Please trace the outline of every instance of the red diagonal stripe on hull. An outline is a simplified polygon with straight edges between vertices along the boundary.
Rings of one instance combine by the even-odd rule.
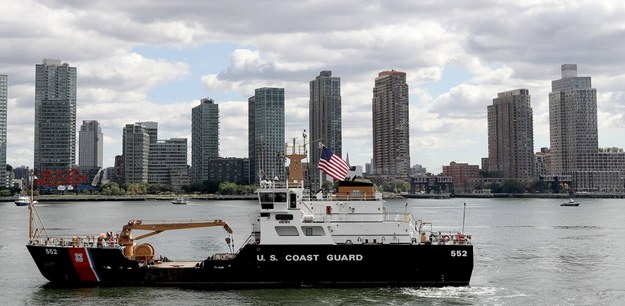
[[[82,282],[97,282],[98,278],[91,264],[91,262],[87,252],[85,248],[69,248],[69,254],[71,258],[73,265],[77,272]]]

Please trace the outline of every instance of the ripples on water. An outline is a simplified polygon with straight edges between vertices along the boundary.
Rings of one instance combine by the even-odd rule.
[[[625,201],[618,199],[588,201],[577,207],[560,207],[558,200],[534,199],[473,199],[419,200],[411,199],[387,201],[388,212],[401,212],[407,209],[418,219],[432,222],[435,230],[460,231],[463,219],[463,203],[466,203],[465,231],[473,236],[475,264],[470,287],[417,288],[323,289],[249,290],[215,291],[191,290],[173,288],[104,288],[62,289],[45,287],[46,282],[37,270],[24,245],[28,234],[26,208],[0,202],[0,278],[3,288],[0,292],[0,305],[93,305],[97,304],[128,305],[427,305],[621,305],[625,297]],[[42,218],[51,232],[95,234],[111,230],[118,231],[130,219],[183,221],[225,219],[235,230],[234,241],[237,249],[250,233],[249,213],[257,208],[255,203],[244,201],[227,201],[221,202],[199,201],[182,206],[147,201],[143,202],[73,203],[43,204],[38,208]],[[160,234],[152,243],[159,254],[175,259],[203,259],[210,253],[227,251],[224,232],[220,227],[187,231],[173,231]]]

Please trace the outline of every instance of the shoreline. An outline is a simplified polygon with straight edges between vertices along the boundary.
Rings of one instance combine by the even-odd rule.
[[[213,194],[197,195],[193,194],[177,195],[172,194],[170,195],[128,195],[118,196],[96,195],[71,194],[69,195],[45,195],[35,196],[35,199],[39,202],[50,202],[73,201],[148,201],[165,200],[170,201],[182,196],[187,200],[257,200],[257,194],[247,195],[217,195]],[[0,197],[0,202],[13,202],[16,198],[14,195],[9,197]]]
[[[439,199],[462,198],[545,198],[558,199],[581,198],[603,198],[607,199],[616,198],[625,198],[625,193],[582,193],[571,195],[564,193],[560,194],[546,193],[461,193],[452,195],[447,193],[448,194],[401,194],[402,197],[407,198],[430,199]]]
[[[165,200],[170,201],[182,196],[187,200],[209,201],[214,200],[257,200],[257,194],[241,195],[192,194],[176,195],[172,194],[166,195],[130,195],[116,196],[96,195],[70,194],[68,195],[44,195],[36,196],[35,199],[40,202],[84,201],[150,201]],[[409,194],[405,193],[401,194],[388,193],[384,193],[383,198],[388,199],[415,198],[413,199],[440,199],[463,198],[547,198],[558,199],[579,198],[603,198],[607,199],[614,198],[625,198],[625,193],[590,193],[576,194],[572,196],[565,194],[539,193],[524,193],[520,194],[506,193],[476,194],[471,193],[453,194]],[[9,197],[0,197],[0,202],[13,202],[17,199],[14,195]]]

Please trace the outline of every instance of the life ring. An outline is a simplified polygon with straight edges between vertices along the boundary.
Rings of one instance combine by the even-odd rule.
[[[450,238],[448,235],[443,235],[442,238],[444,242],[449,242]]]

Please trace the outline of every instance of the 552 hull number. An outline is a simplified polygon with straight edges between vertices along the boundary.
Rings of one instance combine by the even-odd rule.
[[[451,257],[467,257],[468,255],[467,250],[451,250]]]

